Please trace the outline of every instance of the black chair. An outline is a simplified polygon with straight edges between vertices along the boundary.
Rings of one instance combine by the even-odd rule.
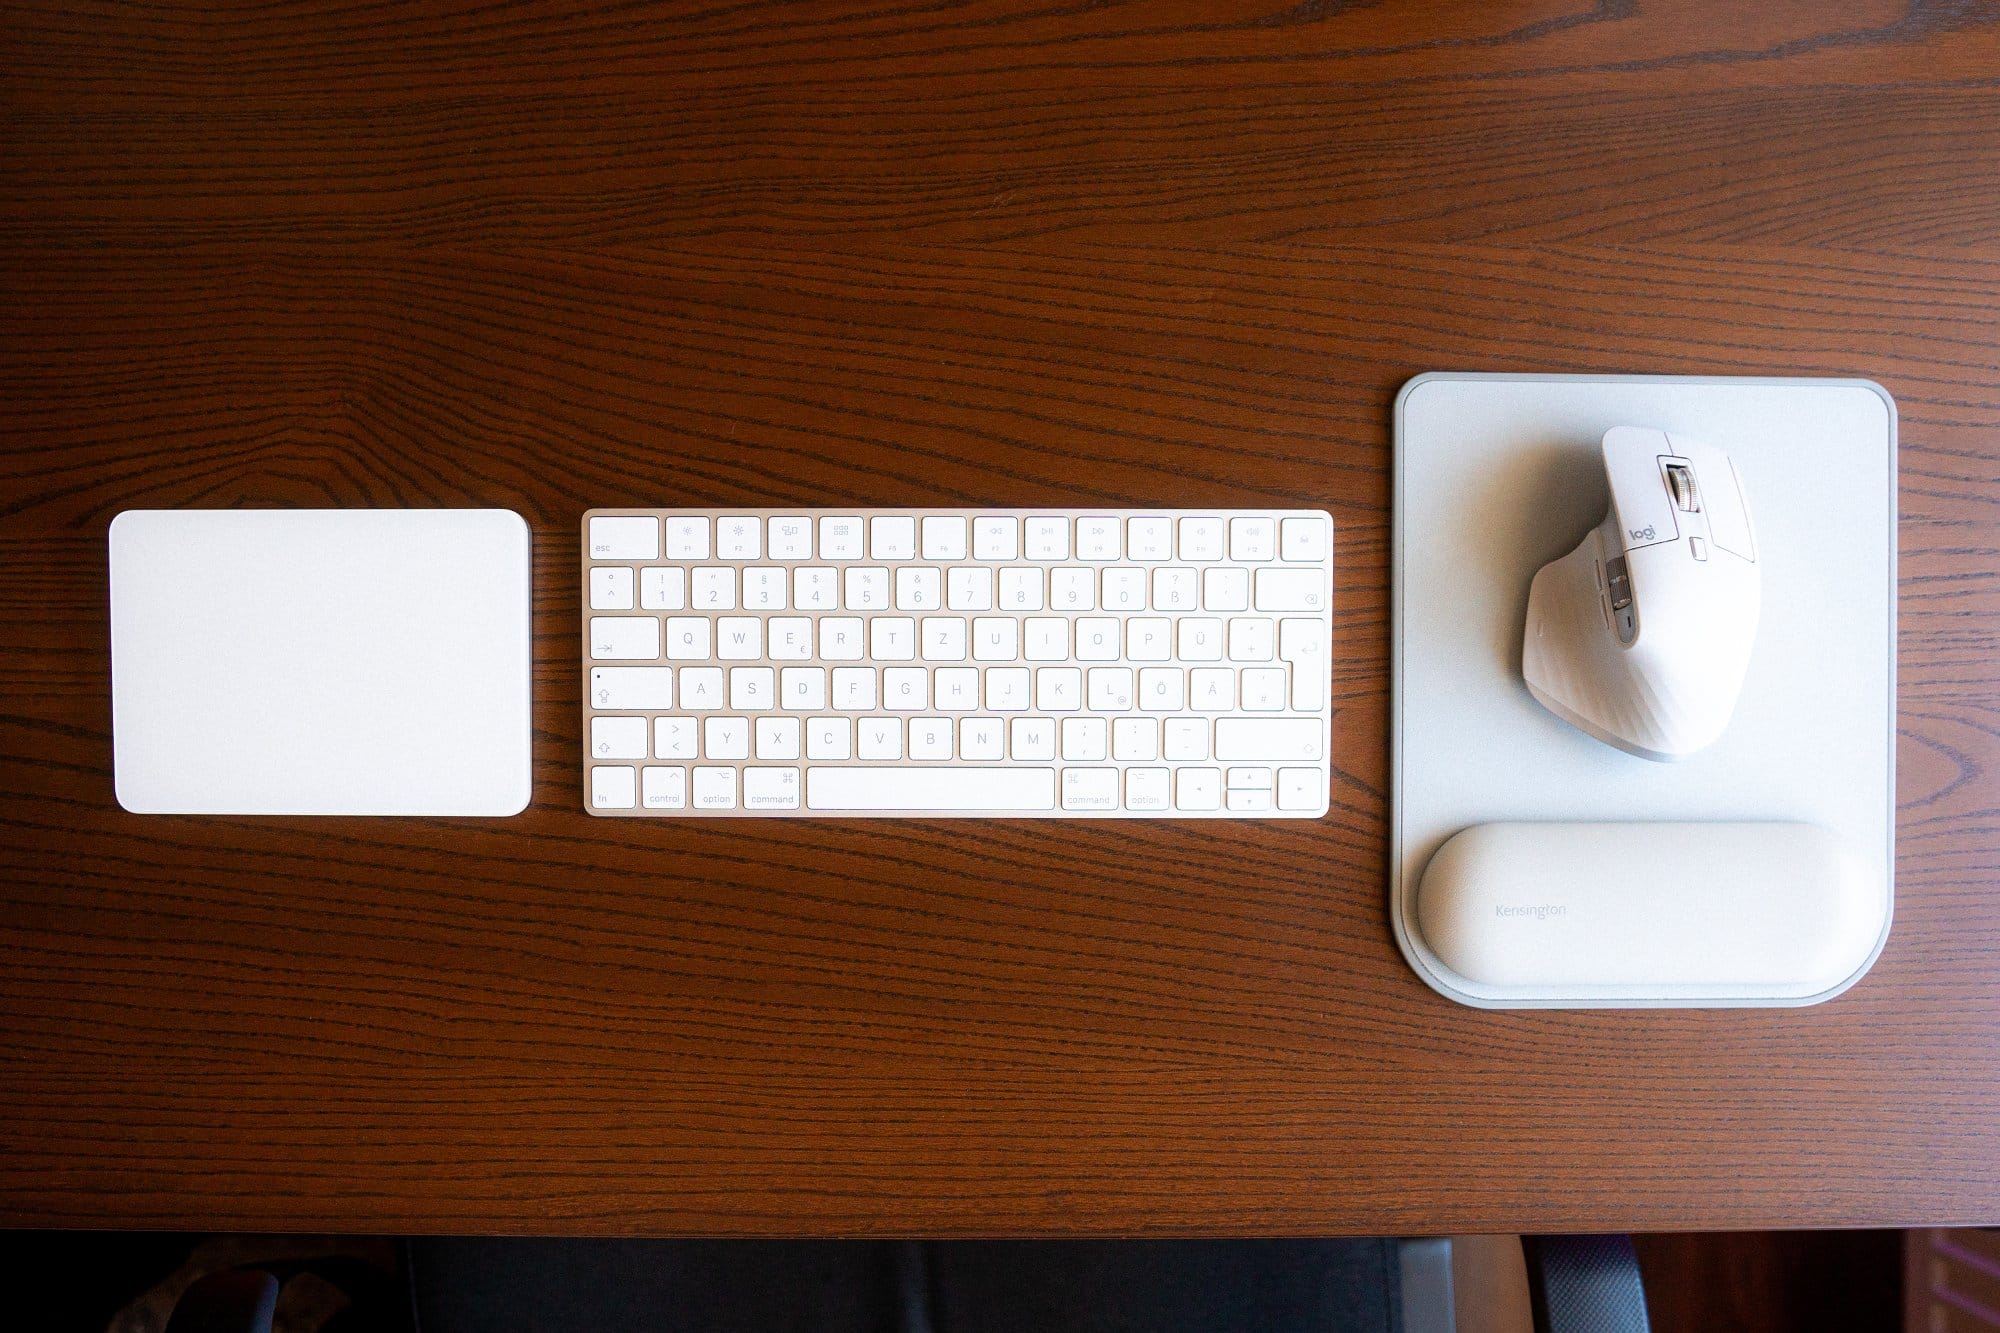
[[[1451,1241],[1444,1240],[840,1241],[698,1241],[424,1238],[407,1243],[406,1266],[417,1333],[568,1333],[654,1333],[810,1330],[814,1333],[1234,1333],[1464,1333],[1470,1313],[1453,1296]],[[1648,1326],[1636,1258],[1627,1237],[1527,1237],[1522,1245],[1536,1333],[1646,1333]],[[268,1273],[241,1270],[209,1276],[191,1287],[177,1307],[167,1333],[270,1333],[278,1282]]]

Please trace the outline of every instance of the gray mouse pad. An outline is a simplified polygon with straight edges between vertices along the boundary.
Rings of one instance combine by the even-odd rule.
[[[1894,886],[1895,406],[1878,385],[1859,380],[1430,374],[1411,380],[1396,403],[1393,623],[1392,926],[1408,961],[1430,985],[1468,1004],[1489,1002],[1457,989],[1420,937],[1412,904],[1424,866],[1444,839],[1474,824],[1504,821],[1801,821],[1832,830]],[[1640,424],[1684,433],[1726,449],[1737,467],[1757,531],[1764,590],[1757,642],[1734,717],[1719,742],[1678,763],[1656,763],[1621,753],[1562,722],[1530,697],[1519,668],[1528,587],[1538,567],[1567,553],[1602,516],[1608,499],[1598,447],[1607,428]],[[1614,1005],[1811,1003],[1825,994],[1775,996],[1747,988],[1737,995],[1560,997],[1527,1003]]]

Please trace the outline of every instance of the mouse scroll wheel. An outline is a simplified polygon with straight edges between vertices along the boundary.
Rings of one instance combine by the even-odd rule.
[[[1676,506],[1683,511],[1695,512],[1700,509],[1699,498],[1692,469],[1684,464],[1668,463],[1665,468],[1670,490]]]

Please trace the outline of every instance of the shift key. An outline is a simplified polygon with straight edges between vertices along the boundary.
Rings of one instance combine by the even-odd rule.
[[[1215,725],[1214,758],[1221,763],[1320,761],[1324,755],[1324,722],[1318,718],[1219,718]]]

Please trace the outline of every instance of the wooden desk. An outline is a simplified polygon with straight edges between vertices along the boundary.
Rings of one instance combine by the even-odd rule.
[[[1990,9],[1872,4],[913,5],[88,7],[49,2],[6,18],[0,701],[0,1210],[11,1224],[781,1234],[1404,1232],[1480,1228],[1683,1228],[2000,1222],[2000,30]],[[1426,368],[1874,376],[1903,409],[1901,863],[1895,932],[1871,977],[1834,1003],[1804,1011],[1485,1013],[1451,1006],[1404,968],[1385,925],[1388,405],[1400,382]],[[591,504],[1328,505],[1339,517],[1335,815],[1318,824],[597,822],[580,809],[576,519]],[[498,821],[137,818],[112,802],[105,601],[105,525],[121,508],[176,505],[504,505],[529,517],[537,544],[536,801]]]

